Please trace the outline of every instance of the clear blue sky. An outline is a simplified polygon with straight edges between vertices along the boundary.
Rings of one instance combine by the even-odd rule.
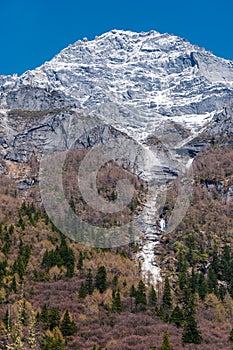
[[[67,45],[85,37],[91,39],[111,29],[127,29],[137,31],[147,31],[152,29],[162,32],[172,33],[187,39],[191,42],[212,51],[217,55],[229,59],[233,59],[233,21],[232,17],[233,11],[233,0],[212,1],[204,0],[171,0],[143,0],[139,1],[115,0],[103,1],[67,0],[2,0],[0,4],[1,17],[0,22],[1,31],[0,42],[0,74],[9,74],[16,73],[20,74],[29,69],[33,69],[52,57]]]

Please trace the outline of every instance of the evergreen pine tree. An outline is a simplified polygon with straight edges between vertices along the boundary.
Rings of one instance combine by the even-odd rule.
[[[82,281],[81,284],[79,291],[79,298],[82,299],[83,299],[87,296],[88,292],[86,286]]]
[[[165,279],[165,283],[164,288],[163,297],[162,301],[164,310],[170,310],[172,306],[172,301],[171,290],[169,280],[167,276]]]
[[[149,306],[155,307],[157,304],[157,295],[155,290],[153,286],[151,286],[149,294],[148,302]]]
[[[192,294],[195,294],[197,287],[197,276],[193,267],[192,268],[192,273],[190,279],[189,284]]]
[[[112,280],[112,283],[115,289],[117,287],[118,283],[118,276],[116,275],[115,274]]]
[[[77,266],[78,270],[81,270],[83,267],[83,254],[81,250],[79,254],[78,262]]]
[[[14,275],[12,280],[11,289],[14,293],[17,293],[17,285],[15,275]]]
[[[221,257],[220,266],[221,276],[221,280],[225,281],[229,283],[231,279],[231,254],[229,246],[226,244],[225,243],[223,250],[222,256]]]
[[[210,293],[215,290],[218,284],[218,281],[216,273],[214,271],[211,266],[210,266],[208,270],[208,280],[207,285],[208,283],[208,289],[209,293]]]
[[[72,249],[68,247],[65,237],[62,234],[61,236],[61,241],[60,246],[58,252],[67,270],[66,276],[70,278],[73,277],[74,273],[75,262],[75,258],[74,253]]]
[[[119,313],[122,312],[122,305],[120,293],[119,289],[118,288],[117,292],[114,290],[112,290],[112,311],[115,312]]]
[[[43,336],[41,343],[41,350],[65,350],[65,341],[63,336],[59,328],[57,327],[56,327],[51,331],[52,330],[47,330]]]
[[[204,300],[208,291],[208,285],[203,273],[204,272],[200,272],[198,280],[198,287],[197,287],[199,295],[202,300]]]
[[[106,268],[103,266],[99,266],[99,268],[97,270],[95,285],[96,287],[100,292],[100,293],[104,293],[106,291],[107,287],[107,275]]]
[[[54,328],[59,326],[60,320],[60,313],[57,307],[51,307],[48,312],[48,316],[47,320],[48,328],[51,330],[55,329]]]
[[[161,320],[166,321],[166,317],[167,318],[165,314],[164,310],[161,306],[159,307],[156,306],[155,309],[155,313]]]
[[[40,321],[46,323],[48,322],[48,309],[47,304],[43,304],[40,316]]]
[[[187,343],[200,344],[202,341],[202,337],[200,332],[197,326],[197,323],[194,316],[193,312],[188,315],[186,319],[184,328],[182,336],[182,339],[183,343]]]
[[[64,337],[65,336],[70,336],[74,335],[77,331],[77,327],[74,321],[73,321],[71,316],[68,310],[66,310],[63,318],[61,324],[60,329]]]
[[[172,349],[169,338],[168,332],[166,331],[164,335],[163,340],[161,346],[161,348],[159,349],[164,350],[172,350]]]
[[[171,324],[172,323],[174,324],[178,327],[181,327],[183,325],[184,321],[184,315],[182,309],[177,305],[173,310],[169,320]]]
[[[181,291],[187,286],[188,280],[188,273],[186,272],[180,272],[178,275],[178,281],[179,287]]]
[[[88,294],[91,295],[92,295],[94,290],[93,279],[91,270],[89,269],[86,279],[85,286]]]
[[[136,290],[133,284],[131,287],[130,293],[130,297],[134,297],[135,298],[137,294]]]
[[[146,288],[144,282],[141,280],[140,279],[138,286],[136,294],[136,305],[140,304],[146,306],[147,304],[146,292]]]
[[[226,287],[224,285],[220,285],[219,288],[219,297],[221,301],[223,301],[227,291]]]
[[[68,254],[64,262],[67,269],[66,276],[70,278],[72,278],[74,275],[75,262],[75,258],[73,250],[69,248],[67,254]]]

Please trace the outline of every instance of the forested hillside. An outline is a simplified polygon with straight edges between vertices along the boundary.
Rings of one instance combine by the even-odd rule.
[[[0,261],[0,287],[1,349],[41,349],[45,350],[70,349],[107,349],[112,350],[125,349],[136,350],[163,349],[231,349],[233,338],[232,324],[233,320],[233,294],[232,205],[233,170],[231,165],[233,150],[231,146],[218,146],[214,145],[198,154],[194,161],[194,190],[191,206],[185,218],[176,231],[170,234],[163,233],[156,254],[163,272],[163,282],[154,287],[145,284],[140,272],[140,266],[135,261],[135,254],[138,248],[137,244],[111,249],[90,248],[71,241],[58,231],[33,196],[25,201],[12,180],[2,174],[0,183],[2,208],[0,231],[1,246]],[[168,194],[164,214],[168,217],[172,209],[176,191],[176,183],[172,183]],[[73,196],[74,205],[80,209],[79,202]],[[106,197],[113,192],[109,189],[103,193]]]

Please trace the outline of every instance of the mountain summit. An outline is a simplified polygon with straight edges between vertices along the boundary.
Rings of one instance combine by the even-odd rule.
[[[173,35],[159,33],[155,31],[138,33],[129,31],[113,30],[90,41],[86,39],[80,40],[64,49],[50,61],[32,71],[28,71],[19,77],[0,77],[0,109],[38,110],[53,109],[63,106],[74,106],[84,109],[93,110],[103,116],[105,113],[105,119],[140,140],[151,134],[160,127],[162,131],[168,121],[180,124],[191,134],[196,133],[212,119],[215,114],[221,112],[230,102],[233,96],[233,62],[217,57],[201,48],[193,45],[185,40]],[[103,104],[107,105],[108,113],[102,111]],[[120,112],[115,117],[112,105]],[[135,116],[135,109],[140,116]]]

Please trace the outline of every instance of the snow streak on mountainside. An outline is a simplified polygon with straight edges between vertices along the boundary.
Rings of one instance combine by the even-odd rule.
[[[178,37],[153,31],[146,33],[136,33],[129,31],[113,30],[91,41],[85,40],[79,41],[63,50],[49,62],[32,71],[28,71],[19,77],[0,77],[0,108],[41,109],[51,108],[51,94],[53,94],[53,103],[57,106],[72,103],[79,107],[97,110],[103,103],[108,104],[108,113],[105,112],[105,118],[133,136],[140,140],[160,129],[164,129],[163,124],[171,121],[180,124],[192,133],[197,131],[209,121],[216,112],[220,112],[229,102],[233,96],[233,62],[218,58],[212,54]],[[118,115],[109,107],[111,103],[118,105]],[[131,113],[132,108],[136,109],[139,113]],[[144,115],[139,115],[142,110]],[[50,103],[45,102],[49,99]]]

